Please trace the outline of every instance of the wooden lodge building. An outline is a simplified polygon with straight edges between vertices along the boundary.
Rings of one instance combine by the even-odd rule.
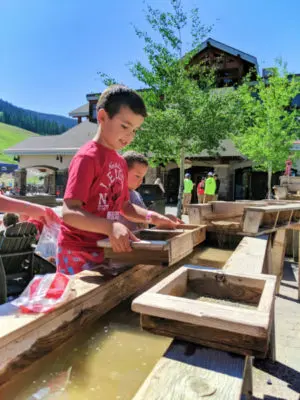
[[[16,173],[16,182],[21,194],[25,194],[26,188],[26,168],[35,168],[48,172],[45,181],[45,190],[50,194],[55,194],[59,197],[63,197],[65,186],[67,181],[68,167],[73,156],[82,145],[93,138],[97,128],[96,117],[96,105],[99,95],[98,93],[86,94],[86,103],[69,113],[70,117],[77,118],[78,124],[61,135],[53,136],[31,137],[4,152],[13,156],[19,161],[19,169]],[[241,199],[260,199],[265,197],[267,180],[266,173],[251,170],[252,162],[248,160],[238,151],[230,140],[224,140],[220,145],[214,156],[210,155],[205,151],[194,155],[189,155],[187,162],[187,172],[191,172],[192,180],[195,182],[210,171],[217,173],[221,181],[219,198],[224,200]],[[202,62],[217,66],[217,86],[221,87],[238,85],[246,74],[253,70],[253,80],[258,72],[257,58],[210,38],[203,43],[199,52],[194,56],[192,63]],[[174,162],[167,165],[154,168],[150,168],[145,179],[145,183],[154,183],[157,176],[161,177],[167,193],[167,201],[176,201],[179,183],[179,168]],[[300,95],[295,100],[300,108]],[[278,180],[276,173],[273,178],[276,184]]]

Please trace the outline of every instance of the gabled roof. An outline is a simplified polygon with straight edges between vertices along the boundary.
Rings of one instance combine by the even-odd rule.
[[[257,58],[244,52],[222,43],[211,38],[209,38],[203,42],[200,47],[199,53],[201,52],[208,47],[211,46],[223,51],[234,56],[240,56],[240,58],[254,65],[256,65],[255,66],[258,72],[258,65]]]
[[[97,130],[97,124],[88,121],[84,121],[60,135],[45,136],[31,137],[4,151],[5,154],[16,155],[35,155],[39,154],[50,155],[56,154],[63,155],[67,154],[74,155],[80,147],[93,138]]]
[[[87,117],[89,114],[89,103],[87,103],[77,108],[70,112],[69,111],[69,116],[74,117]]]

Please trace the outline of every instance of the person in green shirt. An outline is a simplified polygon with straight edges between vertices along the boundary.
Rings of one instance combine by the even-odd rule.
[[[191,176],[188,172],[186,175],[185,173],[184,185],[183,204],[183,214],[188,214],[187,209],[187,205],[191,203],[192,193],[194,185],[194,184],[191,179]]]
[[[204,199],[204,203],[208,203],[209,201],[213,201],[214,199],[215,194],[216,190],[216,180],[215,180],[212,172],[209,172],[208,175],[207,180],[206,178],[205,184],[204,195],[205,193]]]

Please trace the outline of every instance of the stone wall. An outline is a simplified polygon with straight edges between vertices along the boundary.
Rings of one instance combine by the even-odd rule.
[[[219,195],[218,199],[221,200],[225,200],[230,201],[234,200],[234,188],[235,172],[235,167],[229,164],[220,164],[218,165],[214,165],[214,171],[218,176],[220,180],[220,184]]]

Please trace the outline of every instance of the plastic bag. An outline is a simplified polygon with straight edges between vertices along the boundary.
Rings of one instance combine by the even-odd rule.
[[[50,226],[46,225],[44,227],[39,239],[38,243],[36,247],[35,253],[40,256],[46,259],[50,262],[55,265],[56,254],[57,248],[57,244],[58,236],[60,228],[60,225],[56,224],[51,224]]]
[[[18,307],[22,313],[46,313],[54,309],[58,306],[70,299],[72,287],[73,279],[66,275],[59,273],[54,274],[36,275],[19,297],[12,302],[13,305]]]

